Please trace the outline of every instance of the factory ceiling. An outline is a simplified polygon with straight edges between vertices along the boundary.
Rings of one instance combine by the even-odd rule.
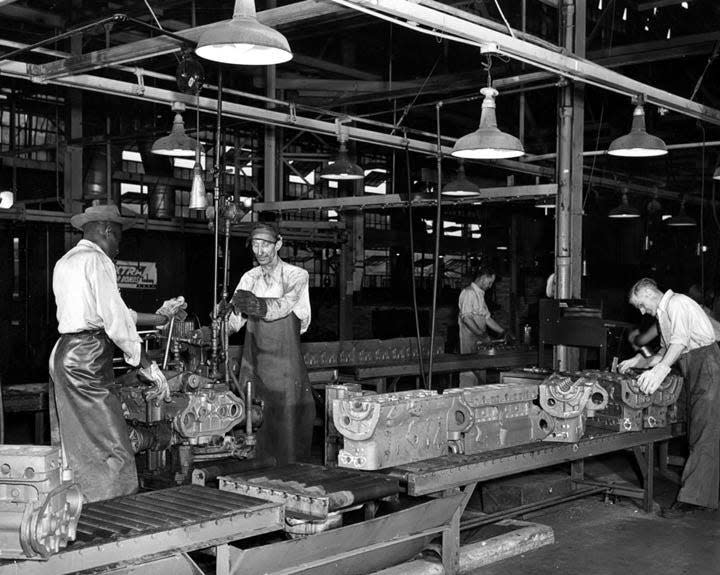
[[[499,53],[488,57],[480,47],[418,31],[423,26],[420,7],[442,12],[507,36],[506,18],[518,39],[563,56],[556,46],[563,33],[557,0],[465,0],[437,3],[427,0],[416,2],[418,20],[376,10],[384,2],[363,3],[356,0],[281,2],[275,7],[259,0],[256,6],[260,20],[285,34],[295,55],[291,61],[277,66],[275,79],[262,68],[223,65],[223,99],[230,114],[225,126],[261,138],[263,122],[303,129],[285,137],[290,150],[325,153],[334,148],[333,124],[336,117],[362,118],[348,123],[359,155],[380,155],[384,146],[399,149],[409,140],[419,166],[432,166],[439,118],[444,147],[476,128],[480,114],[479,90],[487,83],[488,70],[498,91],[497,114],[500,129],[521,137],[527,154],[522,160],[500,162],[501,168],[467,164],[468,176],[489,186],[504,182],[510,167],[518,184],[554,181],[560,74]],[[596,191],[626,187],[670,197],[709,195],[720,135],[720,65],[716,60],[720,46],[720,3],[713,0],[575,0],[576,9],[586,20],[585,58],[627,78],[628,93],[591,84],[585,86],[584,125],[585,179]],[[87,89],[83,136],[95,142],[106,134],[105,116],[110,117],[112,139],[130,148],[167,130],[171,115],[164,103],[183,98],[191,109],[195,96],[179,95],[175,79],[182,43],[140,24],[137,20],[196,41],[200,30],[232,16],[233,1],[147,0],[86,1],[78,0],[0,0],[0,49],[6,54],[30,44],[53,41],[0,62],[0,90],[22,96],[17,105],[42,106],[50,98],[67,96],[61,86],[78,86]],[[671,153],[660,159],[615,159],[604,154],[610,142],[630,129],[632,80],[688,100],[687,113],[647,100],[647,130],[667,142]],[[201,92],[201,132],[205,140],[212,139],[214,103],[217,97],[218,65],[203,60],[206,86]],[[117,14],[125,16],[103,25],[86,26]],[[62,33],[85,26],[83,34],[65,38]],[[263,98],[269,95],[284,102],[273,107]],[[192,134],[195,114],[187,114],[186,123]]]

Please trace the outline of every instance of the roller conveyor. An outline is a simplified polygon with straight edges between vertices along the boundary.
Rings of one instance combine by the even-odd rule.
[[[150,561],[178,553],[210,547],[260,534],[283,529],[284,515],[282,505],[242,495],[194,485],[188,485],[87,504],[83,509],[77,530],[77,539],[64,550],[45,561],[0,562],[0,575],[16,573],[26,575],[38,574],[57,575]]]
[[[287,512],[302,514],[321,519],[327,518],[328,514],[343,508],[386,497],[397,495],[400,490],[398,479],[382,474],[364,472],[306,464],[293,464],[280,467],[256,470],[219,477],[220,490],[233,492],[284,503]]]

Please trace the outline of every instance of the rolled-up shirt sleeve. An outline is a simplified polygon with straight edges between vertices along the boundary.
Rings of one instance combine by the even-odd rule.
[[[123,351],[125,360],[129,365],[136,366],[140,363],[141,345],[141,339],[137,332],[132,314],[121,298],[117,284],[117,278],[114,266],[98,257],[89,259],[88,263],[87,276],[95,296],[95,306],[97,315],[101,318],[105,331],[110,339]]]
[[[309,275],[306,270],[299,268],[293,268],[288,270],[286,277],[283,278],[283,295],[279,297],[266,297],[267,309],[266,320],[270,321],[285,317],[295,310],[299,303],[307,303],[307,309],[310,310],[309,301],[309,293],[308,289]],[[309,324],[309,317],[307,321]]]

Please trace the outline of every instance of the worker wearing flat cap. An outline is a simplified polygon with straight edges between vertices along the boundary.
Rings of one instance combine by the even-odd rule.
[[[53,440],[61,442],[64,457],[87,501],[98,501],[136,492],[138,485],[134,456],[119,399],[109,390],[114,383],[113,368],[114,344],[122,350],[126,362],[132,366],[141,366],[140,374],[152,387],[147,395],[149,402],[169,398],[168,383],[155,362],[148,361],[135,326],[136,316],[124,303],[119,292],[114,261],[118,254],[123,228],[129,226],[115,205],[90,206],[82,213],[71,217],[71,225],[83,231],[83,238],[56,263],[53,274],[53,289],[56,300],[59,337],[49,360],[52,398],[51,407],[53,414]]]
[[[230,303],[232,307],[228,322],[230,333],[236,332],[247,324],[239,379],[243,383],[251,379],[257,388],[257,393],[264,402],[263,425],[257,437],[258,454],[275,456],[279,464],[309,458],[315,410],[310,384],[300,345],[300,335],[307,330],[311,320],[308,271],[283,261],[278,254],[283,240],[272,224],[259,223],[252,230],[248,241],[258,265],[242,275]]]
[[[683,374],[689,403],[688,439],[689,453],[682,473],[681,488],[672,507],[662,510],[663,516],[672,517],[706,508],[717,509],[719,504],[720,473],[720,350],[715,342],[715,333],[710,319],[700,305],[687,296],[669,290],[662,292],[651,278],[642,278],[631,288],[629,302],[641,312],[657,318],[661,337],[661,349],[654,355],[646,359],[641,353],[620,363],[619,370],[622,374],[632,368],[651,368],[639,375],[638,384],[643,393],[650,395],[656,391],[669,373],[672,365],[677,362]]]

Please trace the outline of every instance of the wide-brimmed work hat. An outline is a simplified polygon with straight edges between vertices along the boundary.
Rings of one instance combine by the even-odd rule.
[[[104,222],[110,222],[120,224],[124,230],[133,226],[135,220],[127,218],[123,218],[120,213],[117,206],[113,204],[101,205],[91,206],[85,209],[83,213],[72,216],[70,220],[71,225],[78,229],[82,229],[86,224],[97,221]]]

